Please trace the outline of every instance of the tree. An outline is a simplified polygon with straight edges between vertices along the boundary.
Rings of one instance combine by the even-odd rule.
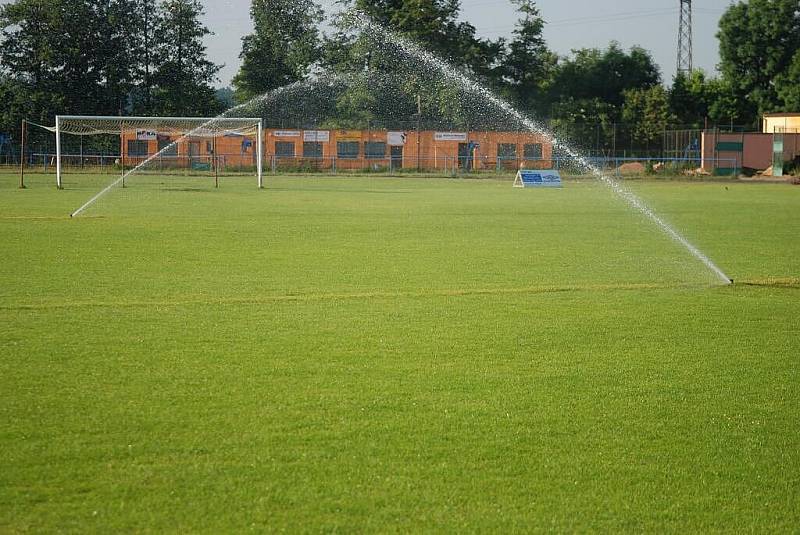
[[[467,69],[474,74],[491,83],[499,81],[500,73],[499,64],[504,46],[504,40],[494,41],[476,38],[476,28],[468,22],[458,21],[460,8],[458,0],[355,0],[355,7],[367,14],[380,24],[412,40],[426,49],[445,59],[452,64]]]
[[[58,84],[57,92],[60,96],[62,103],[59,113],[80,114],[97,107],[104,108],[105,97],[102,93],[103,73],[100,68],[103,61],[102,57],[105,52],[98,49],[97,44],[104,29],[98,18],[103,15],[98,12],[97,0],[63,1],[60,11],[60,28],[50,30],[60,32],[48,37],[57,43],[54,69],[51,73]]]
[[[661,137],[673,118],[670,113],[667,92],[660,84],[646,89],[631,89],[624,92],[625,101],[623,106],[622,115],[623,120],[629,127],[632,141],[648,149]]]
[[[96,92],[94,113],[114,115],[132,112],[131,95],[142,79],[142,71],[148,67],[144,59],[148,57],[150,44],[146,35],[141,39],[139,30],[143,23],[142,19],[146,14],[142,7],[153,2],[136,0],[92,0],[93,17],[85,22],[91,29],[93,54],[85,54],[85,49],[78,52],[88,57],[90,68],[96,75]]]
[[[561,61],[557,66],[549,97],[551,102],[550,114],[552,127],[562,136],[585,148],[607,149],[614,148],[621,142],[616,125],[621,119],[626,91],[652,88],[660,83],[660,74],[658,68],[649,53],[640,47],[633,47],[626,53],[617,43],[612,42],[607,49],[584,49],[573,51],[573,56]]]
[[[3,28],[0,46],[0,61],[2,65],[3,83],[2,97],[3,103],[3,131],[16,131],[23,117],[40,122],[49,122],[62,106],[62,93],[57,73],[60,67],[58,50],[61,44],[58,37],[63,31],[62,1],[58,0],[18,0],[17,2],[0,7],[0,24]]]
[[[304,79],[308,74],[310,67],[321,58],[320,39],[317,25],[323,18],[321,8],[312,0],[253,0],[250,12],[255,31],[242,39],[243,44],[241,53],[242,65],[239,72],[233,80],[237,99],[242,102],[273,89]]]
[[[752,101],[741,96],[740,92],[733,83],[723,77],[709,80],[707,83],[708,115],[711,121],[716,124],[747,125],[752,125],[758,114],[758,109]]]
[[[545,22],[541,17],[534,1],[530,0],[511,0],[517,5],[522,17],[517,24],[502,61],[503,73],[512,100],[525,109],[539,114],[546,113],[548,106],[547,93],[552,81],[557,60],[557,56],[548,49],[542,34]]]
[[[124,114],[135,110],[136,94],[151,62],[148,56],[152,49],[155,0],[18,0],[3,7],[0,16],[3,32],[0,57],[6,75],[4,95],[19,94],[21,99],[13,107],[32,120],[52,123],[54,114]],[[144,40],[140,31],[144,19],[150,25]]]
[[[155,56],[154,51],[156,40],[156,31],[161,22],[160,10],[156,0],[134,0],[135,14],[131,23],[135,31],[134,39],[138,56],[138,60],[134,58],[138,83],[133,89],[131,96],[131,107],[133,112],[138,115],[154,115],[153,104],[154,83],[153,76]]]
[[[703,71],[698,69],[688,74],[682,72],[677,74],[668,93],[669,107],[671,113],[679,124],[691,128],[701,128],[709,114],[709,107],[711,103],[711,94],[709,84]]]
[[[91,0],[18,0],[0,7],[0,25],[3,29],[0,41],[0,61],[3,79],[2,100],[2,130],[16,136],[23,118],[42,124],[53,124],[55,114],[73,113],[78,114],[97,105],[100,76],[92,61],[97,26],[95,6]],[[31,132],[34,136],[43,134],[39,132]]]
[[[553,131],[560,137],[585,150],[611,148],[618,112],[609,104],[598,98],[584,99],[562,98],[552,104],[552,119],[550,125]]]
[[[220,104],[225,110],[232,108],[236,103],[234,90],[229,87],[224,87],[216,89],[215,94],[217,100]]]
[[[733,124],[737,125],[750,124],[757,115],[757,109],[751,101],[745,98],[741,98],[736,89],[726,78],[707,78],[704,72],[700,70],[695,70],[688,76],[682,73],[677,75],[668,93],[671,112],[677,122],[687,127],[700,128],[704,126],[706,117],[714,124]]]
[[[222,109],[215,97],[215,92],[211,85],[215,80],[220,67],[207,60],[203,38],[212,33],[199,21],[204,11],[199,0],[163,0],[160,6],[160,18],[155,34],[154,65],[153,79],[155,88],[153,103],[154,111],[161,115],[195,116],[200,115],[215,115]]]
[[[647,89],[660,83],[660,74],[659,69],[649,52],[640,47],[632,47],[627,54],[616,42],[612,42],[607,49],[584,49],[573,51],[574,56],[563,61],[557,69],[554,86],[558,92],[556,96],[576,100],[597,99],[610,105],[616,110],[620,110],[624,100],[624,91],[632,89]]]
[[[795,54],[791,63],[787,69],[780,75],[776,79],[776,92],[783,105],[783,111],[788,112],[796,112],[800,111],[800,49]]]
[[[336,96],[336,122],[353,126],[381,125],[392,128],[406,128],[417,121],[418,98],[424,127],[459,128],[476,127],[480,124],[496,124],[500,119],[497,113],[486,113],[485,99],[479,99],[451,83],[444,82],[446,77],[403,43],[388,37],[389,33],[372,28],[365,30],[358,22],[358,12],[364,12],[380,27],[443,59],[452,66],[484,84],[498,86],[502,83],[503,40],[491,41],[477,38],[473,25],[458,21],[459,5],[456,0],[354,0],[355,13],[350,10],[333,20],[336,33],[325,40],[322,64],[327,70],[349,78],[349,86]]]
[[[718,35],[720,47],[720,69],[724,78],[731,86],[738,100],[749,100],[760,113],[784,110],[778,94],[776,81],[789,69],[800,46],[800,11],[797,0],[751,0],[732,5],[721,18]],[[747,118],[755,124],[756,116]]]

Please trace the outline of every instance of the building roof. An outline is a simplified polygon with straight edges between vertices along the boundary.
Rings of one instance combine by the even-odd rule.
[[[800,117],[800,112],[792,112],[788,113],[767,113],[763,114],[763,117],[772,118],[795,117]]]

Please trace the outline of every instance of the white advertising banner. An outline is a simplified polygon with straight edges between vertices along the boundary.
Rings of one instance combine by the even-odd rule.
[[[329,142],[330,138],[330,131],[315,131],[311,130],[309,131],[304,131],[304,135],[303,138],[305,142]]]
[[[274,132],[273,131],[273,136],[276,137],[299,137],[301,136],[301,132],[297,130],[278,130]]]
[[[387,134],[387,144],[390,146],[403,146],[406,144],[407,136],[406,132],[396,132],[389,131]]]
[[[467,142],[467,132],[435,132],[434,137],[435,141],[450,141]]]
[[[142,141],[149,141],[157,139],[157,132],[153,131],[145,130],[136,130],[136,139]]]

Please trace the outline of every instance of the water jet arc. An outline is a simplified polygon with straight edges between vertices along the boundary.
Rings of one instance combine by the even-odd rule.
[[[543,136],[555,147],[559,148],[582,167],[587,170],[629,206],[651,221],[667,236],[682,246],[692,256],[714,274],[721,284],[727,285],[732,283],[731,279],[707,256],[657,214],[639,197],[611,176],[606,175],[568,144],[556,138],[554,134],[542,125],[522,113],[487,88],[472,79],[432,53],[421,48],[416,44],[373,21],[369,15],[357,10],[352,10],[345,18],[353,27],[379,41],[388,41],[410,56],[441,73],[445,78],[457,84],[462,89],[484,99],[517,121],[530,131]]]

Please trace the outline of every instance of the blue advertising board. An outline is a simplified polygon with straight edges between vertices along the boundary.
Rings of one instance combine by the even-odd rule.
[[[515,178],[514,187],[562,187],[562,183],[560,173],[555,170],[519,170]]]

